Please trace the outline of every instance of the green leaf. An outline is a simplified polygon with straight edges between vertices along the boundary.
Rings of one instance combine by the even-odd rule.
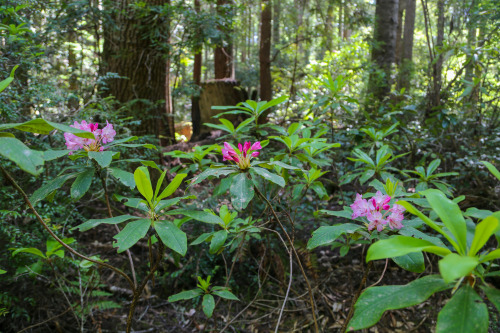
[[[191,185],[193,185],[201,182],[207,178],[211,176],[219,177],[220,176],[224,176],[236,172],[235,169],[231,168],[223,167],[225,168],[211,168],[204,171],[198,175],[193,178],[192,179]]]
[[[271,172],[263,168],[257,167],[252,167],[251,170],[257,174],[261,176],[267,180],[272,182],[282,187],[286,186],[285,185],[285,181],[282,177]]]
[[[214,233],[210,244],[209,251],[210,254],[213,254],[220,250],[220,249],[224,244],[227,238],[228,234],[229,233],[225,230],[221,230],[219,231]]]
[[[13,253],[12,251],[12,256],[14,256],[18,254],[19,253],[28,253],[36,255],[42,258],[46,258],[46,257],[39,249],[35,248],[19,248],[21,249],[16,249]]]
[[[228,290],[225,289],[217,290],[214,289],[211,293],[222,298],[232,300],[239,300],[235,295]]]
[[[183,256],[187,253],[187,237],[185,233],[174,224],[169,221],[161,220],[154,223],[154,227],[160,238],[165,245],[174,251],[178,253]]]
[[[168,301],[171,302],[176,302],[182,300],[188,300],[199,296],[202,294],[202,290],[198,288],[193,290],[183,291],[181,292],[173,295],[168,298]]]
[[[332,226],[324,226],[319,228],[313,232],[312,237],[308,242],[307,249],[311,250],[317,247],[329,244],[333,242],[342,235],[354,233],[359,230],[365,227],[355,224],[345,223]]]
[[[489,301],[494,304],[494,305],[500,313],[500,290],[486,286],[481,286],[481,288],[485,293]]]
[[[414,253],[409,253],[403,256],[393,257],[392,259],[397,265],[406,270],[416,273],[421,273],[425,271],[425,265],[424,258],[422,252],[412,252]]]
[[[198,221],[211,224],[217,224],[223,226],[224,224],[223,220],[220,217],[209,212],[203,211],[196,211],[181,209],[176,209],[178,210],[174,210],[170,211],[170,213],[175,214],[182,214],[186,216],[190,217]]]
[[[490,163],[486,161],[481,161],[482,164],[486,166],[491,173],[499,180],[500,180],[500,172],[495,166]]]
[[[157,198],[165,177],[167,172],[167,170],[166,170],[164,171],[163,171],[157,182],[153,198],[156,200],[158,200],[155,198]]]
[[[0,275],[3,274],[7,273],[8,272],[2,269],[0,269]]]
[[[41,200],[42,200],[54,191],[62,187],[68,180],[76,177],[79,173],[72,173],[56,177],[35,191],[31,197],[30,200],[33,204]]]
[[[79,137],[86,138],[95,139],[94,134],[88,131],[86,131],[75,128],[69,126],[51,122],[40,118],[21,123],[0,124],[0,130],[3,130],[13,128],[24,131],[42,134],[49,134],[52,130],[56,129],[60,130],[64,132],[72,133]]]
[[[423,302],[436,292],[446,289],[448,285],[437,275],[430,275],[413,281],[406,285],[371,287],[365,290],[361,295],[355,305],[355,310],[354,315],[348,326],[348,330],[358,330],[370,327],[377,323],[385,311],[399,309],[419,304]]]
[[[432,243],[428,241],[405,236],[395,236],[390,238],[378,241],[370,246],[368,250],[366,259],[367,261],[390,258],[402,256],[408,254],[408,253],[424,251],[436,254],[441,256],[445,256],[451,253],[449,249],[436,246]]]
[[[113,156],[116,152],[108,151],[97,152],[95,151],[90,151],[89,150],[88,155],[90,159],[94,159],[102,168],[106,168],[107,167],[111,164]]]
[[[140,219],[140,217],[129,215],[120,215],[122,216],[117,216],[112,218],[98,219],[91,219],[71,229],[72,230],[79,229],[80,233],[91,229],[101,224],[118,224],[133,219]]]
[[[108,168],[109,173],[123,184],[131,189],[135,188],[135,183],[134,176],[132,173],[116,168]]]
[[[242,173],[236,175],[233,179],[233,183],[231,184],[230,191],[230,195],[233,206],[236,210],[240,211],[246,208],[248,204],[252,199],[254,195],[254,191],[253,184],[251,180],[247,178],[246,174]]]
[[[169,184],[157,198],[157,200],[160,200],[169,196],[174,193],[181,184],[183,179],[188,175],[186,174],[177,174],[174,178]]]
[[[486,305],[473,289],[472,287],[466,284],[456,292],[450,300],[439,313],[436,328],[436,333],[487,333],[489,324],[488,310]]]
[[[113,243],[113,247],[118,248],[118,254],[128,249],[137,243],[141,239],[146,235],[150,227],[151,223],[150,219],[140,219],[135,221],[128,223],[122,231],[113,237],[117,241]]]
[[[193,241],[190,245],[197,245],[202,243],[212,236],[213,235],[212,231],[211,233],[204,233],[200,235],[197,239]]]
[[[71,151],[72,150],[48,150],[43,152],[43,159],[46,161],[54,160],[63,156],[67,156]]]
[[[205,294],[203,297],[202,303],[202,307],[203,311],[208,318],[209,318],[212,316],[214,308],[215,308],[215,302],[213,296],[209,294]]]
[[[475,256],[479,250],[483,247],[494,232],[497,228],[498,224],[498,220],[493,216],[489,216],[482,221],[478,224],[477,224],[474,236],[469,252],[469,256]]]
[[[0,82],[0,92],[1,92],[7,88],[11,83],[14,79],[14,74],[16,70],[19,66],[20,65],[15,65],[11,71],[10,75],[8,78],[1,81]]]
[[[439,261],[439,267],[440,273],[444,281],[448,283],[454,281],[455,279],[463,277],[469,274],[479,264],[479,260],[475,257],[463,256],[455,253],[451,253]]]
[[[147,175],[144,171],[145,167],[140,167],[135,170],[134,174],[134,178],[137,188],[141,194],[145,197],[148,202],[151,203],[153,196],[153,192],[151,183],[149,177],[149,172]]]
[[[429,189],[421,192],[425,196],[432,208],[437,214],[441,220],[451,233],[454,235],[459,247],[457,251],[462,254],[466,254],[466,236],[467,232],[464,218],[458,204],[448,199],[444,193],[438,190],[433,189]]]
[[[38,175],[42,170],[37,168],[44,165],[44,161],[41,152],[35,151],[32,150],[19,140],[15,138],[9,137],[0,137],[0,155],[1,155],[10,160],[16,164],[23,170],[33,175]]]
[[[73,183],[71,187],[71,196],[74,200],[78,200],[79,199],[89,190],[94,174],[94,168],[88,168],[77,176],[76,180]]]

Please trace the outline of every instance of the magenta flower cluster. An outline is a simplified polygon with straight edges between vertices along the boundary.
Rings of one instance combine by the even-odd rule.
[[[224,141],[224,149],[222,149],[223,159],[225,161],[227,160],[235,162],[242,170],[248,169],[250,166],[250,161],[252,157],[256,157],[261,153],[257,151],[263,148],[258,140],[253,145],[249,142],[245,142],[243,146],[240,142],[238,145],[238,150],[240,151],[239,155],[232,146],[228,143]]]
[[[403,226],[401,222],[404,218],[403,213],[404,215],[405,207],[394,203],[391,209],[389,204],[391,197],[387,195],[383,195],[379,190],[373,197],[367,200],[362,198],[362,194],[357,194],[355,202],[350,206],[353,211],[352,218],[354,219],[358,217],[365,217],[369,220],[368,230],[372,231],[375,227],[379,231],[383,230],[385,225],[389,225],[390,229],[401,229]]]
[[[63,133],[66,141],[66,145],[69,150],[76,150],[83,149],[87,151],[102,151],[103,149],[102,144],[106,144],[112,142],[116,134],[116,132],[113,127],[113,125],[106,121],[106,125],[103,129],[98,129],[98,123],[87,123],[84,119],[80,124],[76,120],[73,125],[69,125],[71,127],[79,129],[90,132],[94,134],[95,139],[81,138],[71,133]]]

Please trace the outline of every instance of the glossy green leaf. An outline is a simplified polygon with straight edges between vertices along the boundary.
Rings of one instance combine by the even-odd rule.
[[[463,256],[455,253],[451,253],[439,261],[439,267],[440,273],[443,278],[446,282],[453,282],[455,279],[463,277],[469,274],[479,264],[479,260],[475,257]]]
[[[496,308],[500,313],[500,290],[498,289],[487,286],[481,286],[481,288],[485,293],[488,299]]]
[[[128,223],[118,234],[113,237],[117,241],[113,243],[113,247],[118,248],[118,254],[128,249],[137,243],[141,239],[146,235],[150,227],[151,223],[150,219],[140,219]]]
[[[363,292],[356,303],[354,315],[348,325],[348,330],[358,330],[370,327],[374,325],[378,322],[385,311],[404,308],[422,303],[435,293],[446,289],[448,285],[437,275],[429,275],[411,282],[405,285],[399,285],[375,287],[370,287]]]
[[[94,159],[102,168],[106,168],[107,167],[111,164],[113,156],[116,152],[108,151],[97,152],[95,151],[90,151],[89,150],[88,155],[90,159]]]
[[[226,289],[219,289],[216,287],[214,287],[212,291],[212,294],[220,297],[225,299],[234,300],[239,300],[235,295],[228,290]]]
[[[88,168],[77,176],[71,187],[71,196],[74,200],[78,200],[79,199],[89,190],[94,174],[94,168]]]
[[[72,133],[79,137],[86,138],[95,139],[93,133],[75,128],[65,125],[52,122],[39,118],[22,123],[18,123],[0,124],[0,130],[12,128],[28,132],[43,134],[50,134],[51,130],[57,129],[63,132],[67,132]]]
[[[155,221],[154,226],[155,229],[162,242],[169,248],[183,256],[187,253],[187,237],[185,233],[174,224],[169,221],[161,220],[159,221]]]
[[[150,173],[146,174],[144,170],[146,168],[142,167],[140,167],[135,170],[134,174],[134,178],[138,191],[145,197],[148,202],[151,202],[153,197],[153,193],[152,186],[150,181],[149,174]]]
[[[15,138],[9,137],[0,137],[0,155],[10,160],[19,166],[23,170],[33,175],[38,175],[42,169],[38,167],[43,166],[44,162],[42,157],[42,153],[37,151],[32,150],[19,140]]]
[[[236,210],[240,211],[246,208],[249,202],[253,199],[254,195],[254,191],[253,184],[251,180],[247,178],[246,174],[242,173],[235,175],[232,182],[230,189],[230,195],[233,206]]]
[[[192,218],[198,221],[211,224],[218,224],[222,226],[224,225],[224,223],[222,219],[218,216],[206,211],[197,211],[181,209],[176,209],[178,210],[172,210],[171,213],[174,214],[180,214],[191,217]]]
[[[112,218],[98,219],[91,219],[71,229],[72,230],[79,229],[80,233],[91,229],[101,224],[119,224],[127,221],[133,219],[140,219],[140,217],[129,215],[120,215],[122,216],[117,216]]]
[[[499,180],[500,180],[500,171],[492,164],[486,161],[481,161],[482,164],[486,166],[491,173]]]
[[[14,256],[18,254],[19,253],[28,253],[36,255],[42,258],[46,258],[46,257],[39,249],[35,248],[19,248],[12,252],[12,256]]]
[[[48,150],[43,152],[43,159],[46,161],[48,161],[56,159],[61,157],[66,156],[72,151],[70,150]]]
[[[229,233],[225,230],[221,230],[219,231],[214,233],[211,241],[209,249],[209,253],[213,254],[219,251],[224,244],[227,238],[228,234]]]
[[[166,177],[167,171],[166,169],[165,171],[163,171],[157,182],[153,198],[157,198],[165,177]],[[160,198],[159,200],[161,200]]]
[[[183,291],[181,292],[171,296],[168,299],[169,302],[176,302],[182,300],[187,300],[200,296],[204,292],[200,289],[198,288],[193,290]]]
[[[76,177],[79,173],[70,173],[72,174],[67,174],[54,178],[38,189],[36,190],[30,198],[30,200],[33,204],[41,200],[42,200],[54,191],[62,187],[68,180]]]
[[[386,239],[380,240],[370,246],[368,250],[366,259],[367,261],[390,258],[402,256],[414,252],[419,252],[424,251],[436,254],[441,256],[445,256],[451,253],[449,249],[436,246],[432,243],[428,241],[405,236],[396,236]]]
[[[11,83],[14,79],[14,74],[19,65],[15,65],[11,71],[10,76],[7,78],[1,81],[0,82],[0,92],[1,92],[7,88]]]
[[[204,233],[200,235],[197,239],[193,241],[190,245],[197,245],[202,243],[211,237],[212,237],[213,233],[212,232],[210,233]]]
[[[425,271],[425,265],[424,258],[422,252],[413,252],[402,256],[396,257],[391,258],[397,265],[406,270],[416,273],[421,273]]]
[[[227,175],[236,172],[236,170],[232,168],[228,168],[226,167],[224,168],[211,168],[204,171],[198,175],[193,178],[191,184],[192,185],[202,182],[202,181],[211,176],[213,176],[218,177]]]
[[[363,226],[355,224],[347,223],[330,226],[323,226],[319,228],[313,232],[312,237],[308,242],[307,249],[311,250],[319,246],[327,245],[333,242],[342,235],[354,233],[359,230],[364,228]]]
[[[472,287],[465,283],[464,286],[457,291],[439,313],[436,328],[436,333],[487,333],[489,324],[488,311],[487,306],[477,294]]]
[[[500,249],[497,249],[489,253],[485,256],[481,258],[481,262],[485,262],[500,258]]]
[[[278,175],[273,173],[266,169],[258,167],[252,167],[251,170],[265,179],[274,183],[282,187],[286,186],[285,185],[285,181],[282,177]]]
[[[208,318],[209,318],[212,316],[215,305],[214,297],[213,296],[209,294],[205,294],[203,297],[202,303],[202,307],[203,311]]]
[[[444,193],[435,189],[430,189],[420,192],[425,196],[432,208],[437,214],[441,220],[451,233],[454,235],[459,247],[457,251],[462,254],[466,254],[466,236],[467,232],[464,218],[458,204],[448,199]]]
[[[173,194],[181,184],[183,179],[188,175],[186,174],[177,174],[174,178],[169,184],[157,198],[157,200],[160,200],[169,196]]]
[[[108,168],[109,173],[123,184],[131,189],[135,188],[135,183],[134,176],[132,173],[116,168]]]
[[[489,216],[482,221],[478,224],[477,224],[473,240],[470,248],[469,255],[474,257],[480,249],[484,246],[490,237],[491,237],[498,226],[498,220],[493,216]]]

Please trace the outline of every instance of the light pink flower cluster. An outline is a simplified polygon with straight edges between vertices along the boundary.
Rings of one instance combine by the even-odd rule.
[[[87,123],[84,119],[80,124],[76,120],[73,125],[69,125],[71,127],[94,133],[95,139],[81,138],[71,133],[63,133],[66,141],[66,145],[69,150],[76,150],[83,149],[87,151],[102,151],[103,149],[102,144],[106,144],[112,142],[116,133],[114,129],[112,124],[110,124],[106,121],[107,125],[103,129],[98,129],[98,123]]]
[[[238,149],[241,153],[239,155],[232,146],[228,143],[224,141],[224,149],[222,149],[223,158],[224,162],[225,160],[234,161],[238,165],[240,169],[245,170],[250,167],[250,161],[252,157],[256,157],[261,153],[256,150],[262,149],[261,145],[259,141],[256,141],[253,145],[249,142],[245,142],[244,145],[238,144]]]
[[[357,194],[355,202],[350,206],[353,211],[352,218],[365,217],[369,220],[368,230],[372,230],[376,227],[378,231],[384,230],[384,225],[388,224],[391,229],[401,229],[403,226],[401,222],[404,218],[403,214],[405,209],[402,205],[394,204],[391,209],[389,204],[391,197],[387,195],[383,195],[380,191],[377,191],[375,196],[374,196],[368,200],[362,198],[362,194]]]

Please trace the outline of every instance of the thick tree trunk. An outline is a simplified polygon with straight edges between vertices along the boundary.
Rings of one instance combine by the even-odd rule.
[[[398,23],[396,35],[396,47],[395,64],[400,65],[402,57],[403,29],[404,23],[406,4],[407,0],[399,0],[398,19]]]
[[[111,12],[104,24],[104,36],[102,74],[115,73],[123,78],[111,78],[106,81],[109,94],[114,96],[120,103],[126,103],[135,100],[145,100],[149,102],[137,102],[130,107],[132,116],[143,123],[137,130],[142,134],[154,133],[158,136],[174,139],[173,127],[164,122],[168,119],[173,121],[172,117],[165,117],[165,104],[158,104],[159,100],[167,100],[166,89],[167,66],[163,50],[157,48],[150,38],[146,37],[151,29],[151,21],[147,18],[139,17],[130,6],[135,1],[129,0],[121,0],[117,1],[105,1],[102,5]],[[147,0],[148,5],[162,5],[168,2],[167,0]]]
[[[275,47],[280,44],[280,19],[281,11],[280,0],[273,0],[273,15],[272,36],[272,43]]]
[[[376,4],[375,21],[374,38],[372,48],[372,60],[374,63],[374,72],[370,75],[369,82],[369,90],[377,100],[381,101],[389,94],[391,87],[391,67],[395,60],[396,42],[396,36],[398,21],[398,10],[399,0],[377,0]]]
[[[406,0],[406,4],[404,24],[404,29],[401,54],[401,61],[398,79],[397,88],[399,91],[404,87],[407,92],[410,88],[410,82],[413,70],[413,63],[412,59],[414,38],[416,6],[416,0]]]
[[[215,79],[231,78],[234,76],[233,67],[233,59],[232,55],[233,49],[232,44],[230,26],[219,26],[219,30],[221,30],[223,36],[218,42],[216,47],[214,51],[214,71]],[[228,5],[232,4],[230,0],[217,0],[217,11],[218,15],[233,15],[226,11]]]
[[[437,34],[435,48],[434,52],[437,56],[432,66],[432,73],[433,83],[431,88],[430,99],[429,98],[430,104],[426,111],[426,118],[430,117],[431,113],[433,113],[436,109],[440,107],[441,103],[442,74],[443,60],[442,48],[444,39],[444,25],[445,21],[444,12],[444,0],[438,0],[437,5],[437,14],[438,18],[437,23]]]
[[[201,118],[199,100],[199,93],[191,97],[192,107],[191,111],[192,129],[192,138],[199,136],[201,132]],[[193,77],[194,84],[201,88],[201,78],[202,56],[202,45],[196,45],[194,52]],[[195,0],[194,4],[195,10],[198,14],[200,11],[200,0]]]
[[[79,108],[78,85],[78,76],[76,55],[72,44],[76,42],[76,35],[75,31],[70,31],[68,35],[68,40],[70,44],[68,50],[68,65],[70,69],[69,90],[71,94],[68,99],[67,105],[70,110],[76,110]]]
[[[262,3],[261,24],[260,45],[259,59],[260,63],[260,100],[270,101],[272,98],[272,89],[271,66],[270,54],[271,48],[271,31],[272,9],[270,2],[270,0],[263,0]]]

